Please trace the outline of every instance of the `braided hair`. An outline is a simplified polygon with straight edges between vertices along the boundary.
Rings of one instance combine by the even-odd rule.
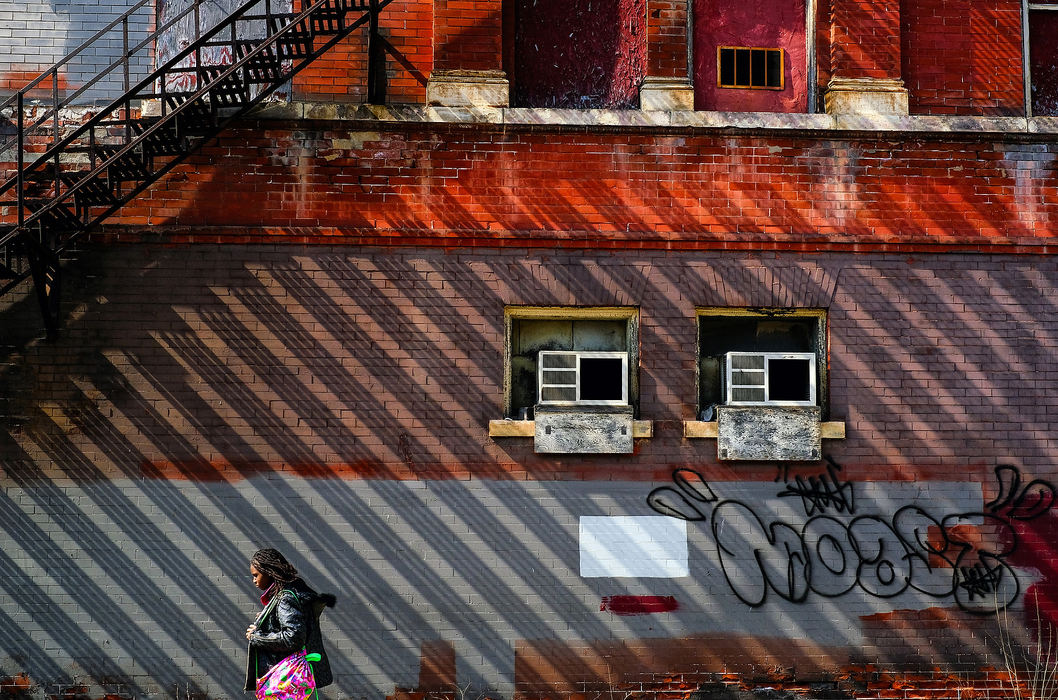
[[[281,584],[289,583],[299,578],[296,568],[290,564],[280,552],[271,548],[264,548],[254,553],[251,560],[251,565],[261,573]]]

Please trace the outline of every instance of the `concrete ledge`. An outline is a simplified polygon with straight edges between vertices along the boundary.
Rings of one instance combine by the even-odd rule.
[[[683,433],[685,438],[694,439],[716,439],[719,435],[717,422],[689,421],[683,421]],[[846,435],[844,421],[828,421],[820,423],[820,436],[824,439],[845,439]]]
[[[847,78],[835,77],[830,80],[824,96],[826,113],[837,115],[909,115],[909,93],[901,80],[895,79]]]
[[[405,124],[500,125],[510,127],[528,127],[640,130],[676,129],[681,131],[694,130],[813,132],[875,132],[929,135],[1058,136],[1058,117],[1004,117],[924,116],[889,114],[787,114],[756,112],[728,112],[632,110],[513,108],[463,106],[389,105],[290,102],[263,104],[251,113],[252,118],[264,120],[323,120],[356,123],[356,128],[368,128]]]
[[[489,425],[489,436],[494,438],[503,437],[535,437],[535,421],[505,420],[490,420]],[[646,420],[634,420],[632,438],[653,438],[652,421]]]
[[[648,76],[644,80],[639,92],[641,109],[645,111],[686,111],[694,109],[694,90],[689,80],[653,77]]]
[[[430,77],[427,86],[427,101],[429,105],[452,107],[490,108],[505,107],[509,105],[509,85],[506,74],[502,71],[440,70],[434,70]]]

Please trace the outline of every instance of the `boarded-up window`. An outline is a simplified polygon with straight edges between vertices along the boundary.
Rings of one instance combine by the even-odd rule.
[[[645,0],[511,0],[513,7],[513,64],[508,71],[513,80],[512,99],[515,106],[577,108],[637,108],[638,93],[645,71],[646,43],[645,20]]]
[[[1058,34],[1058,2],[1042,5],[1034,5],[1037,9],[1030,10],[1029,17],[1030,30],[1029,35],[1032,114],[1036,116],[1058,116],[1058,42],[1055,38]]]

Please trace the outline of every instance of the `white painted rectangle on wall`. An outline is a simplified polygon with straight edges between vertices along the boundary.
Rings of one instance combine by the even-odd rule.
[[[612,577],[675,578],[689,575],[686,521],[662,516],[581,516],[580,521],[580,573],[582,577]]]

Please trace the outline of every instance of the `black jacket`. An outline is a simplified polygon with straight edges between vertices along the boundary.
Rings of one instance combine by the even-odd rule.
[[[319,619],[324,607],[334,607],[335,596],[328,594],[319,594],[309,588],[300,578],[273,594],[279,598],[277,604],[260,623],[248,642],[248,656],[244,690],[255,690],[257,679],[263,676],[275,665],[291,654],[305,648],[308,653],[320,653],[321,660],[311,664],[317,687],[322,688],[332,683],[333,678],[328,659],[323,647]]]

